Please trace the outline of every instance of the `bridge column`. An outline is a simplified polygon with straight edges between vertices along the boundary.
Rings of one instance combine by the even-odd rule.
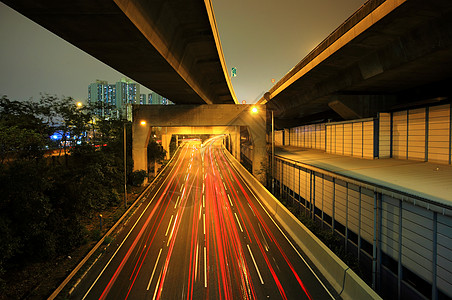
[[[237,160],[240,161],[240,126],[234,126],[234,127],[231,133],[231,137],[232,153]]]
[[[172,134],[170,133],[162,133],[162,145],[164,150],[166,150],[166,154],[165,159],[168,160],[170,159],[170,143]]]
[[[253,146],[252,165],[252,173],[264,186],[266,183],[266,178],[268,165],[267,152],[266,129],[266,111],[264,106],[259,106],[259,112],[255,115],[251,115],[248,123],[250,133]]]
[[[147,147],[149,140],[151,129],[149,126],[143,126],[136,122],[132,122],[132,158],[134,162],[133,170],[143,170],[148,171],[147,152]]]

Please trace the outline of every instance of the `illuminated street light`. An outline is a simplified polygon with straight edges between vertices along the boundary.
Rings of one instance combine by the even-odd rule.
[[[258,111],[257,107],[253,106],[251,110],[251,111],[253,114],[257,114],[258,112]]]
[[[78,108],[82,107],[83,106],[82,102],[77,102],[76,105]]]
[[[144,120],[143,120],[139,123],[143,126],[147,125],[146,124],[146,121]]]

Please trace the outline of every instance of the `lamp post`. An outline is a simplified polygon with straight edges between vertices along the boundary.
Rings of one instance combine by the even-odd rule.
[[[275,145],[275,141],[274,122],[274,109],[270,109],[271,111],[271,120],[272,124],[271,133],[271,144],[272,142],[271,149],[271,156],[272,154],[271,163],[271,178],[272,194],[274,194],[274,185],[275,179],[274,181],[275,155],[274,147]],[[265,92],[267,93],[264,93],[263,97],[267,103],[271,100],[271,96],[270,92]],[[272,83],[274,83],[274,79],[272,79]]]

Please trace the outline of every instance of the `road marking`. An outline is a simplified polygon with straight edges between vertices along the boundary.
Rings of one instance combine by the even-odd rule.
[[[177,214],[175,220],[175,221],[172,227],[171,234],[170,232],[170,237],[168,239],[167,243],[167,247],[168,247],[172,237],[177,220],[178,216]]]
[[[162,250],[162,248],[161,248],[158,255],[153,271],[148,284],[147,289],[148,290],[149,290],[153,277],[157,267],[158,263]]]
[[[92,289],[104,272],[114,258],[136,226],[151,204],[157,195],[160,190],[163,186],[163,183],[170,177],[166,177],[164,181],[162,183],[157,191],[144,209],[128,233],[111,257],[102,270],[88,290],[83,297],[82,300],[85,299]],[[176,163],[179,161],[180,157],[180,155],[176,161]],[[172,170],[170,171],[173,171],[176,165],[175,163]]]
[[[264,245],[267,252],[268,252],[269,248],[268,244],[262,230],[260,223],[258,223],[258,226],[264,241]]]
[[[238,224],[241,231],[242,233],[243,231],[243,230],[239,220],[236,213],[234,213],[236,219]]]
[[[173,217],[173,215],[171,215],[171,217],[170,221],[168,225],[168,227],[166,231],[165,235],[166,237],[169,231],[169,227],[170,228]]]
[[[178,197],[175,204],[174,208],[176,208],[179,202],[180,196],[178,196]]]
[[[197,279],[198,263],[198,251],[199,245],[197,242],[196,248],[196,252],[195,267],[195,279]]]
[[[231,207],[233,207],[233,205],[230,197],[228,193],[227,196],[229,200]]]
[[[223,181],[223,184],[225,188],[226,192],[227,190],[225,183]]]
[[[252,212],[255,217],[257,216],[255,214],[254,211],[249,203],[247,203]]]
[[[256,262],[250,248],[248,244],[247,243],[247,247],[248,249],[254,264],[259,277],[262,285],[263,284],[264,284],[262,277],[259,270]]]
[[[275,225],[286,239],[292,247],[294,250],[303,261],[308,268],[329,295],[331,299],[335,299],[335,298],[328,289],[322,281],[303,257],[295,246],[276,222],[270,214],[250,187],[247,183],[239,173],[237,173],[242,180],[242,181],[247,187],[249,191],[253,194],[254,198],[258,204],[259,204],[270,219]]]
[[[156,285],[156,288],[153,296],[153,300],[155,300],[157,293],[158,289],[162,274],[162,272],[160,272],[160,275],[158,281]]]
[[[204,181],[203,184],[202,193],[204,193],[205,187]]]
[[[181,186],[180,192],[182,192],[184,185],[183,183]]]
[[[203,202],[202,203],[203,209],[205,206],[205,196],[203,193],[202,200]]]
[[[204,247],[204,287],[207,288],[207,266],[206,251],[206,247]]]
[[[203,214],[203,230],[204,236],[206,234],[205,225],[205,214]]]

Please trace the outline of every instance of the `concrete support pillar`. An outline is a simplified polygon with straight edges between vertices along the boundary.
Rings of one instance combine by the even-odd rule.
[[[166,134],[162,134],[162,145],[164,150],[166,150],[166,154],[165,159],[169,160],[170,158],[170,147],[169,147],[171,139],[171,133],[164,133]]]
[[[268,166],[267,150],[266,131],[266,113],[265,108],[261,107],[257,115],[252,115],[252,119],[249,123],[249,131],[251,136],[253,147],[253,154],[252,156],[253,164],[252,174],[264,185],[266,184],[266,178]]]
[[[134,162],[133,170],[143,170],[148,171],[147,152],[147,146],[149,141],[149,137],[152,129],[148,126],[143,126],[136,122],[132,124],[132,158]]]
[[[286,129],[285,127],[284,132],[283,141],[283,145],[290,145],[290,129]]]
[[[232,142],[231,140],[232,148],[232,153],[236,159],[240,161],[240,150],[241,152],[240,145],[240,126],[234,126],[231,135]]]

